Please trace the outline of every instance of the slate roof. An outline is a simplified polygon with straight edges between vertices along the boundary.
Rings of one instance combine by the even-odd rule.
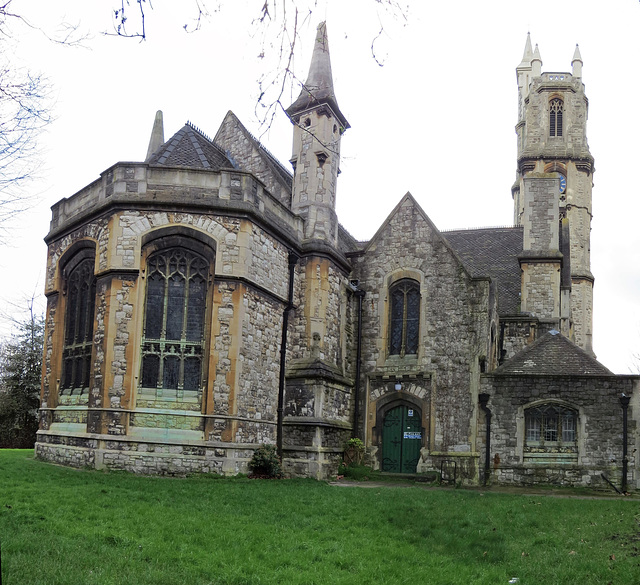
[[[613,376],[614,374],[584,350],[556,331],[552,331],[545,334],[532,344],[526,347],[519,353],[492,372],[493,375],[519,375],[564,376],[568,375],[579,376]]]
[[[338,224],[338,246],[341,251],[346,254],[351,253],[357,252],[361,250],[361,246],[359,242],[350,234],[342,224]]]
[[[475,277],[489,276],[497,284],[498,298],[498,311],[501,316],[520,314],[520,302],[521,280],[518,256],[523,250],[523,227],[500,227],[498,228],[489,228],[449,231],[441,232],[462,261],[469,272]]]
[[[216,171],[234,168],[235,166],[218,146],[190,124],[188,122],[171,138],[162,145],[149,159],[149,164],[167,166],[179,166],[208,169]]]
[[[255,138],[249,133],[255,142],[260,151],[262,152],[271,163],[272,167],[284,183],[291,189],[293,184],[293,175],[278,159]]]
[[[300,94],[296,100],[286,111],[291,118],[296,114],[320,104],[328,104],[336,115],[343,129],[348,129],[350,125],[340,110],[337,103],[334,90],[328,41],[326,23],[322,22],[318,25],[315,43],[308,76],[306,82],[302,87]]]

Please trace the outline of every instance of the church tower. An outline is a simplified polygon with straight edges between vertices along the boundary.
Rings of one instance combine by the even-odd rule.
[[[518,86],[517,159],[517,177],[513,190],[515,224],[524,226],[531,239],[525,243],[525,262],[521,261],[523,276],[523,287],[528,273],[537,261],[533,258],[543,252],[536,243],[536,230],[526,225],[527,217],[532,217],[530,206],[537,205],[535,198],[526,195],[540,189],[525,186],[525,179],[555,180],[557,209],[545,215],[546,221],[557,223],[545,227],[542,232],[558,234],[557,243],[543,253],[550,257],[561,257],[561,264],[555,268],[559,274],[560,290],[556,294],[559,304],[557,310],[562,331],[585,350],[592,352],[592,304],[594,279],[590,269],[590,236],[592,212],[592,188],[594,160],[589,150],[586,133],[588,103],[582,78],[582,59],[577,44],[572,61],[572,72],[542,73],[542,59],[537,45],[533,48],[528,34],[523,57],[516,70]],[[528,311],[532,307],[523,304],[522,311]],[[533,214],[540,219],[541,214]]]
[[[304,240],[320,240],[336,246],[337,240],[338,223],[335,210],[337,179],[339,168],[341,135],[350,125],[338,107],[334,92],[326,23],[319,24],[307,80],[295,102],[286,111],[294,125],[293,152],[291,162],[294,168],[294,178],[291,210],[305,218]]]

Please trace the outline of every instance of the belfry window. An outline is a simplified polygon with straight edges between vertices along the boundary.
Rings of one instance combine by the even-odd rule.
[[[553,98],[550,102],[549,114],[550,132],[551,137],[563,137],[563,101],[559,98]]]
[[[62,374],[60,390],[60,394],[77,395],[88,394],[90,377],[95,298],[94,260],[93,255],[89,256],[84,254],[70,263],[65,270],[67,298],[66,303],[65,327]]]
[[[189,250],[180,248],[168,248],[152,254],[147,261],[147,280],[144,333],[142,344],[141,394],[160,400],[199,401],[202,397],[205,320],[209,262],[199,255]]]
[[[416,281],[405,279],[397,282],[390,290],[391,305],[390,310],[390,324],[389,353],[393,355],[418,354],[419,334],[420,297],[419,286]]]

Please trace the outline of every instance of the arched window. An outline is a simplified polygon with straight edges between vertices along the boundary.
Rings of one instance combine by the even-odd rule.
[[[559,98],[553,98],[550,102],[549,116],[550,126],[550,137],[562,137],[563,133],[563,101]]]
[[[394,284],[390,291],[391,304],[390,309],[389,355],[396,355],[417,354],[418,348],[419,336],[420,295],[418,282],[407,279],[403,279]]]
[[[203,371],[205,320],[209,263],[204,257],[187,249],[173,247],[153,253],[147,261],[147,279],[144,332],[142,342],[141,394],[161,400],[200,401],[203,382]]]
[[[66,285],[66,301],[65,330],[63,350],[63,362],[60,394],[79,395],[88,394],[90,377],[95,300],[95,287],[93,250],[87,250],[76,255],[65,267],[64,274]]]
[[[562,405],[554,404],[545,404],[525,409],[525,459],[539,459],[548,461],[550,456],[554,459],[562,459],[577,457],[577,428],[578,414],[575,410]]]

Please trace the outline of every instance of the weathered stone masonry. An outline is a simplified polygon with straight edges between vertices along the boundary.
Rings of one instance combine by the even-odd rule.
[[[325,23],[319,25],[306,84],[287,112],[293,124],[291,172],[263,147],[230,111],[212,140],[188,123],[165,142],[161,111],[156,116],[146,160],[114,164],[86,188],[53,206],[48,248],[46,288],[47,304],[41,412],[36,454],[39,458],[72,466],[117,469],[149,474],[242,473],[259,444],[276,444],[288,475],[328,478],[337,473],[347,439],[358,436],[366,446],[365,463],[391,473],[427,473],[457,483],[558,484],[607,487],[604,477],[618,486],[640,489],[640,376],[614,376],[592,354],[593,276],[590,271],[591,202],[594,164],[586,138],[587,100],[582,79],[582,60],[577,46],[570,73],[542,73],[540,52],[528,39],[518,68],[517,173],[512,189],[515,226],[440,232],[408,192],[369,241],[357,242],[338,222],[336,208],[341,141],[350,124],[336,103]],[[622,405],[628,400],[627,460],[623,462]]]

